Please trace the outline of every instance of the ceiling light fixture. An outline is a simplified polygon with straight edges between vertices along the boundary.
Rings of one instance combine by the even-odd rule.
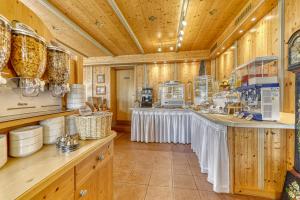
[[[174,49],[174,47],[172,46],[170,46],[170,51],[173,51]]]
[[[241,30],[240,29],[239,33],[243,33],[245,31]]]
[[[179,38],[180,41],[183,41],[183,37],[181,35]]]
[[[178,33],[183,36],[184,35],[184,31],[182,30]]]
[[[180,47],[181,47],[181,43],[178,43],[177,46]]]
[[[158,49],[158,52],[161,52],[162,50],[162,48],[160,46]]]
[[[256,32],[256,29],[254,28],[249,31],[252,33]]]
[[[253,17],[251,20],[252,22],[256,21],[256,17]]]
[[[222,47],[222,50],[225,50],[225,47]]]
[[[183,19],[182,24],[184,27],[187,25],[187,22],[184,20]]]
[[[221,54],[219,53],[221,52],[217,52],[217,55]]]

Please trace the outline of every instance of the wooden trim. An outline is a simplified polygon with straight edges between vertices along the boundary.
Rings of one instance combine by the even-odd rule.
[[[112,56],[96,57],[84,58],[84,64],[85,66],[92,65],[113,65],[134,64],[142,64],[146,63],[163,62],[173,62],[206,60],[210,59],[209,50],[198,50],[196,51],[188,51],[172,52],[162,53],[140,54],[130,55]]]
[[[23,119],[14,120],[5,122],[1,122],[0,125],[0,130],[2,131],[9,128],[32,123],[44,120],[51,118],[55,118],[56,117],[72,115],[77,113],[77,111],[64,111],[66,112],[61,112],[53,114],[44,115],[32,117],[27,118]]]

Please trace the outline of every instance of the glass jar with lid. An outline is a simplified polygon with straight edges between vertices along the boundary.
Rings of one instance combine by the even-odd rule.
[[[41,85],[40,86],[41,81],[40,80],[44,73],[46,69],[46,58],[47,54],[46,47],[46,43],[45,39],[38,35],[33,29],[26,25],[17,21],[13,21],[12,36],[11,63],[16,73],[20,78],[24,96],[36,96],[39,92]],[[31,93],[27,91],[33,91]],[[27,88],[30,87],[30,89]]]
[[[70,75],[70,56],[68,52],[63,49],[56,46],[51,46],[50,44],[47,48],[47,72],[48,78],[50,85],[51,91],[53,96],[62,96],[69,91],[68,83]]]
[[[6,65],[9,59],[11,50],[11,25],[8,19],[0,15],[0,84],[5,84],[6,82],[6,80],[1,76],[1,72]]]

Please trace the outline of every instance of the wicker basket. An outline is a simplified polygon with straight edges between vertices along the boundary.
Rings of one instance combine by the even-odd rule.
[[[112,114],[111,112],[98,112],[96,113],[95,113],[91,116],[78,116],[75,118],[76,124],[77,129],[79,133],[80,139],[84,140],[89,139],[100,139],[105,137],[111,134],[111,130]]]

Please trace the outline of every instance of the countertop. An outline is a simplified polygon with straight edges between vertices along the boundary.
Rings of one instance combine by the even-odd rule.
[[[195,114],[203,117],[215,123],[230,127],[249,128],[268,128],[289,129],[294,129],[295,127],[294,122],[288,123],[283,122],[279,121],[278,122],[272,121],[255,121],[253,120],[249,121],[245,119],[240,119],[232,115],[212,114],[206,114],[192,110],[193,109],[176,109],[156,108],[132,108],[132,110],[153,111],[157,110],[158,111],[184,111],[191,112]]]
[[[55,145],[44,145],[42,149],[34,154],[30,156],[22,158],[9,158],[8,162],[0,170],[0,199],[6,200],[10,200],[18,198],[28,193],[36,187],[44,183],[51,177],[57,176],[67,169],[71,169],[73,167],[82,160],[88,155],[98,148],[104,145],[115,138],[116,134],[113,130],[111,135],[103,139],[95,140],[90,140],[84,141],[80,140],[80,148],[73,152],[66,154],[61,153],[57,150]]]

